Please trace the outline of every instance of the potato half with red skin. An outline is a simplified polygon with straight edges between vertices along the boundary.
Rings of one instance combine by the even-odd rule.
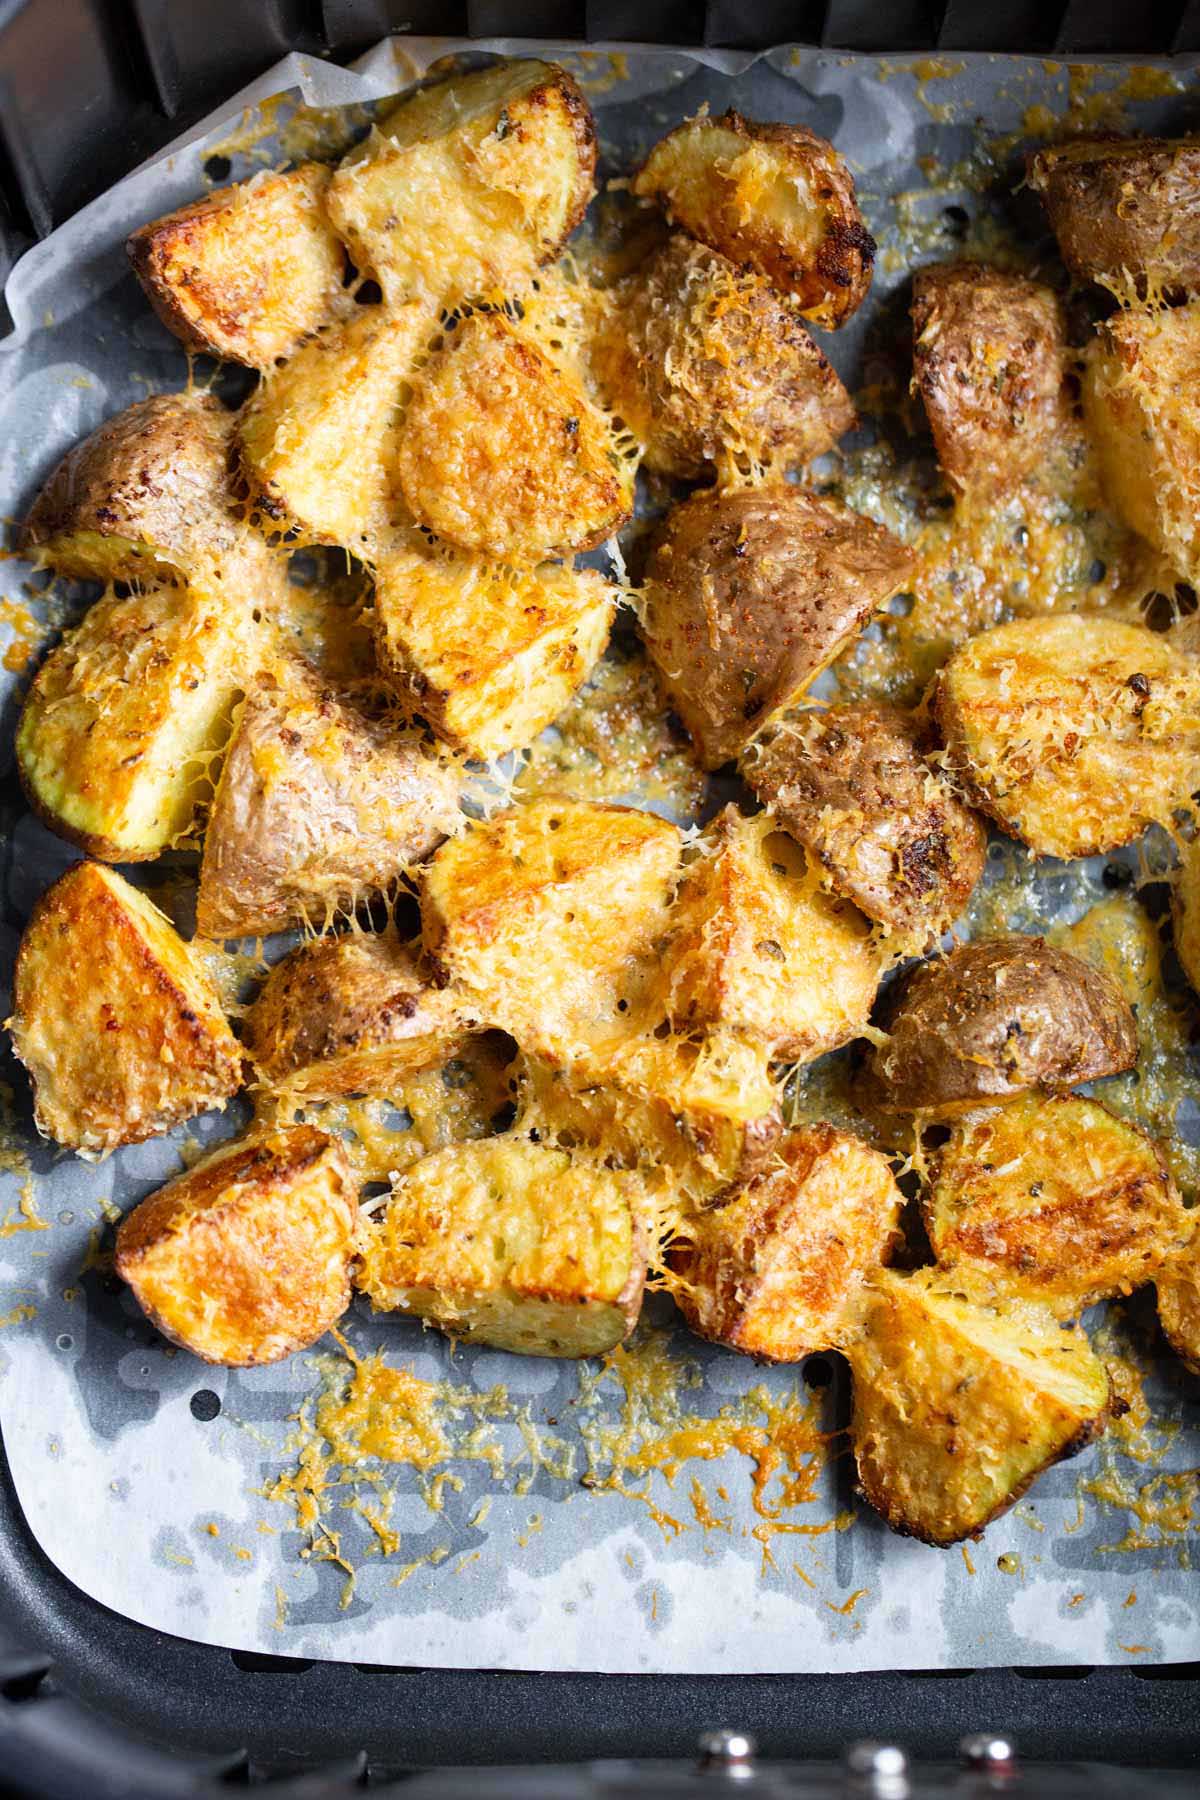
[[[1049,945],[1042,937],[1020,935],[970,943],[922,964],[892,992],[883,1023],[889,1037],[871,1056],[872,1098],[884,1111],[918,1113],[930,1120],[951,1118],[981,1105],[994,1104],[1030,1089],[1061,1091],[1134,1067],[1139,1052],[1136,1025],[1131,1009],[1113,981],[1089,963]]]
[[[715,768],[734,757],[774,715],[798,701],[825,667],[852,642],[874,612],[902,587],[914,566],[911,552],[881,526],[830,499],[781,483],[722,491],[702,490],[670,512],[658,534],[646,569],[643,628],[648,650],[706,768]]]
[[[795,295],[805,316],[825,328],[842,325],[857,309],[869,290],[876,246],[862,219],[849,169],[831,144],[803,126],[752,122],[732,110],[715,119],[703,116],[685,122],[659,141],[632,183],[635,195],[658,200],[672,219],[691,235],[739,264],[750,264],[786,292]]]
[[[339,1320],[350,1301],[350,1274],[358,1227],[357,1198],[344,1149],[336,1139],[310,1126],[253,1129],[245,1138],[222,1147],[137,1206],[120,1224],[114,1265],[158,1331],[205,1361],[239,1368],[277,1362],[314,1343]]]
[[[1045,461],[1053,446],[1073,428],[1067,381],[1071,360],[1060,301],[1050,287],[979,263],[938,264],[918,270],[913,280],[914,386],[924,402],[942,471],[956,489],[985,497],[1017,487]]]
[[[885,1157],[849,1133],[820,1125],[791,1132],[781,1139],[764,1167],[732,1192],[724,1203],[695,1217],[670,1253],[670,1266],[681,1284],[671,1289],[689,1326],[703,1337],[750,1355],[778,1362],[794,1362],[813,1352],[843,1347],[860,1328],[864,1280],[887,1261],[898,1234],[898,1219],[904,1200]]]
[[[1200,289],[1200,142],[1193,139],[1103,137],[1074,139],[1042,148],[1026,156],[1026,184],[1042,197],[1065,264],[1074,276],[1103,283],[1125,300]]]

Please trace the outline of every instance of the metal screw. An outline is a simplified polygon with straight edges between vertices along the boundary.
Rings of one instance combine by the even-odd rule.
[[[908,1759],[900,1746],[865,1740],[851,1745],[846,1754],[846,1766],[856,1785],[882,1800],[907,1800],[910,1791],[908,1780]]]
[[[966,1767],[978,1770],[999,1772],[1011,1770],[1016,1762],[1016,1747],[1011,1739],[1001,1734],[982,1732],[964,1737],[960,1742],[959,1748],[961,1760]]]
[[[749,1779],[755,1774],[754,1759],[757,1746],[750,1734],[727,1728],[721,1728],[703,1733],[698,1742],[699,1768],[702,1772],[725,1775],[734,1779]]]

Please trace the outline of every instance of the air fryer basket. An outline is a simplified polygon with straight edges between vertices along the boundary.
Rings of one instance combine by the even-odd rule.
[[[1024,1759],[1182,1770],[1200,1763],[1200,1663],[1156,1667],[1052,1668],[823,1676],[705,1677],[555,1675],[321,1664],[203,1647],[135,1625],[84,1596],[45,1559],[24,1520],[0,1448],[0,1791],[48,1797],[111,1794],[169,1800],[284,1775],[289,1795],[333,1796],[425,1766],[579,1764],[590,1758],[682,1758],[675,1772],[617,1764],[541,1777],[527,1767],[495,1778],[431,1779],[428,1792],[514,1795],[709,1791],[721,1758],[692,1784],[698,1732],[722,1721],[756,1737],[765,1766],[750,1785],[758,1793],[907,1793],[904,1775],[838,1773],[835,1762],[855,1738],[903,1744],[914,1759],[944,1761],[964,1735],[986,1726],[1014,1737]],[[1199,0],[724,0],[279,0],[0,0],[0,284],[19,253],[215,104],[291,49],[344,62],[390,31],[761,47],[791,40],[868,51],[974,50],[1058,54],[1158,55],[1200,49]],[[1020,1780],[933,1771],[913,1778],[915,1793],[1160,1794],[1192,1793],[1196,1779],[1092,1768],[1073,1776],[1061,1767]],[[804,1771],[777,1771],[776,1758],[804,1762]]]

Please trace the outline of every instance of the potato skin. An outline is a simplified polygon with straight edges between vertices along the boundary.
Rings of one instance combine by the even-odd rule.
[[[306,922],[320,926],[374,894],[391,889],[404,871],[428,855],[459,822],[456,777],[420,740],[352,710],[334,692],[298,671],[260,677],[240,708],[209,815],[197,899],[197,929],[203,937],[226,938],[270,932]]]
[[[802,312],[820,326],[837,328],[855,312],[869,290],[876,246],[859,213],[853,180],[843,160],[828,142],[802,126],[751,122],[732,110],[716,119],[702,117],[685,122],[658,142],[632,184],[635,195],[657,199],[684,230],[737,264],[749,264],[798,301]]]
[[[722,1029],[760,1046],[773,1058],[806,1062],[851,1040],[867,1024],[885,961],[865,919],[851,904],[823,893],[813,880],[806,857],[778,829],[769,813],[746,818],[732,805],[710,826],[704,852],[686,865],[671,910],[661,959],[667,1016],[680,1032]]]
[[[374,936],[354,931],[342,936],[305,941],[273,967],[244,1021],[243,1042],[263,1084],[316,1101],[356,1093],[386,1091],[387,1085],[454,1056],[470,1029],[453,995],[433,985],[409,949],[390,935]]]
[[[1200,578],[1200,299],[1177,307],[1136,307],[1116,314],[1100,325],[1086,353],[1082,389],[1085,421],[1095,452],[1105,498],[1121,520],[1163,553],[1175,572],[1192,584]]]
[[[920,965],[892,991],[884,1024],[890,1037],[872,1056],[871,1069],[878,1084],[878,1104],[887,1112],[916,1112],[930,1120],[949,1119],[980,1105],[993,1104],[1032,1088],[1063,1090],[1134,1067],[1139,1052],[1135,1020],[1126,1000],[1106,974],[1035,936],[1015,936],[970,943]]]
[[[932,1182],[923,1195],[924,1220],[939,1266],[968,1266],[994,1283],[998,1296],[1007,1293],[1048,1306],[1059,1319],[1071,1319],[1099,1300],[1129,1293],[1150,1281],[1190,1238],[1192,1227],[1158,1148],[1143,1132],[1082,1096],[1044,1096],[1027,1094],[999,1108],[970,1114],[959,1122],[937,1155]]]
[[[886,1261],[899,1236],[898,1221],[903,1199],[886,1158],[852,1135],[823,1124],[785,1134],[764,1167],[735,1189],[724,1203],[697,1216],[669,1254],[670,1266],[682,1285],[671,1290],[690,1328],[709,1340],[772,1362],[795,1362],[812,1352],[843,1347],[859,1329],[864,1279]]]
[[[928,266],[917,271],[913,278],[914,386],[924,402],[942,471],[955,489],[984,496],[999,494],[1019,485],[1044,459],[1050,446],[1070,425],[1070,413],[1065,383],[1068,355],[1062,309],[1056,294],[1046,286],[976,262]]]
[[[646,1268],[644,1233],[636,1211],[639,1181],[540,1144],[508,1136],[448,1147],[425,1158],[398,1180],[381,1223],[367,1230],[358,1284],[378,1310],[406,1310],[454,1335],[520,1354],[574,1357],[603,1354],[631,1333],[640,1311]]]
[[[1037,853],[1071,858],[1103,853],[1134,840],[1153,821],[1169,828],[1200,782],[1200,663],[1175,651],[1159,632],[1104,616],[1060,615],[1017,620],[982,633],[958,649],[936,676],[928,702],[946,747],[946,763],[976,804]]]
[[[39,1132],[93,1160],[122,1145],[144,1141],[209,1108],[222,1106],[241,1084],[242,1056],[210,983],[168,921],[116,871],[86,862],[74,865],[39,898],[22,936],[14,971],[13,1014],[6,1022],[16,1055],[29,1072],[34,1088],[34,1116]]]
[[[922,756],[922,739],[914,720],[895,708],[858,702],[788,716],[752,745],[741,761],[745,780],[782,826],[820,862],[833,886],[913,952],[924,953],[963,911],[983,871],[987,834],[979,818],[960,800],[947,778]]]
[[[895,1532],[941,1547],[981,1535],[988,1524],[1013,1505],[1046,1468],[1081,1451],[1105,1429],[1113,1405],[1107,1373],[1081,1332],[1064,1330],[1045,1309],[1011,1302],[1000,1311],[975,1302],[959,1281],[936,1269],[903,1276],[882,1270],[874,1278],[861,1336],[846,1347],[855,1379],[851,1435],[861,1492]]]
[[[325,214],[324,197],[331,171],[310,161],[283,173],[268,173],[222,188],[179,210],[140,227],[128,238],[125,250],[158,318],[189,348],[265,371],[329,318],[341,298],[345,253]]]
[[[69,451],[41,489],[26,520],[21,539],[22,552],[39,557],[62,574],[101,580],[183,576],[195,582],[263,573],[268,547],[243,525],[234,511],[227,469],[236,419],[214,396],[186,391],[148,397],[114,416]]]
[[[882,527],[836,503],[786,484],[728,490],[702,490],[669,513],[647,565],[643,628],[648,649],[706,768],[716,768],[740,753],[750,738],[776,713],[797,701],[826,666],[851,642],[877,608],[902,586],[914,566],[911,552]]]
[[[676,233],[614,291],[612,311],[599,335],[594,354],[597,377],[611,406],[643,444],[646,466],[685,479],[701,479],[710,469],[749,466],[777,467],[807,462],[829,450],[858,421],[853,404],[838,375],[804,326],[794,305],[755,271]]]
[[[633,467],[619,461],[613,429],[571,373],[556,366],[533,339],[500,313],[475,313],[462,322],[416,377],[396,452],[396,472],[401,492],[416,521],[460,548],[522,567],[593,548],[615,532],[632,512]]]
[[[390,305],[413,296],[446,308],[473,296],[508,295],[557,255],[584,213],[592,194],[597,142],[593,117],[579,86],[561,66],[529,59],[509,61],[456,76],[408,95],[339,166],[329,189],[328,208],[333,225],[348,244],[356,266],[374,275]]]
[[[1200,288],[1200,144],[1193,140],[1099,137],[1046,146],[1026,156],[1026,184],[1041,195],[1066,266],[1076,278],[1102,282],[1124,299]],[[1125,293],[1132,277],[1134,294]]]
[[[211,1155],[138,1205],[122,1222],[117,1235],[115,1270],[130,1286],[145,1314],[161,1333],[206,1362],[239,1368],[275,1363],[316,1342],[340,1317],[350,1302],[350,1267],[356,1246],[358,1210],[345,1152],[337,1140],[309,1126],[255,1130]]]

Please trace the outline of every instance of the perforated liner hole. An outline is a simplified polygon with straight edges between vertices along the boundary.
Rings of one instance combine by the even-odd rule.
[[[211,1390],[198,1390],[191,1398],[190,1409],[193,1417],[200,1422],[212,1422],[221,1412],[221,1402],[219,1396]]]

